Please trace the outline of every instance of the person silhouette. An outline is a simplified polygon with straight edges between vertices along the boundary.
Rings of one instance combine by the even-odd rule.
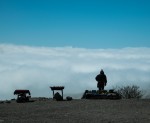
[[[101,69],[100,74],[98,74],[95,78],[97,82],[97,86],[99,89],[99,91],[104,90],[104,86],[106,86],[107,82],[107,78],[103,70],[104,69]]]

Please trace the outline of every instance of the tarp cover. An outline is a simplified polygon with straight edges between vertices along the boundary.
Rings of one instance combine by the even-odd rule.
[[[28,90],[16,90],[14,91],[14,95],[17,94],[27,94],[27,92],[30,96],[30,91]]]
[[[64,86],[54,86],[49,88],[51,88],[51,90],[63,90],[64,88]]]

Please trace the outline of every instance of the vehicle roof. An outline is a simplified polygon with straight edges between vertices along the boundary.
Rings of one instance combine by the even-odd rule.
[[[17,94],[27,94],[27,92],[30,96],[30,91],[28,90],[21,90],[19,89],[14,91],[14,95]]]

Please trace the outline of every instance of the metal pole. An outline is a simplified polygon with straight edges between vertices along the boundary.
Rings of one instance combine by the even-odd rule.
[[[62,90],[62,99],[63,97],[63,88]]]
[[[54,89],[53,91],[53,100],[54,98]]]

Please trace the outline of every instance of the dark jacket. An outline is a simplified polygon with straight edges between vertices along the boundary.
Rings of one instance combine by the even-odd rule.
[[[107,83],[107,78],[105,74],[104,73],[102,74],[98,74],[95,78],[98,83],[98,87],[101,85],[106,85]]]

